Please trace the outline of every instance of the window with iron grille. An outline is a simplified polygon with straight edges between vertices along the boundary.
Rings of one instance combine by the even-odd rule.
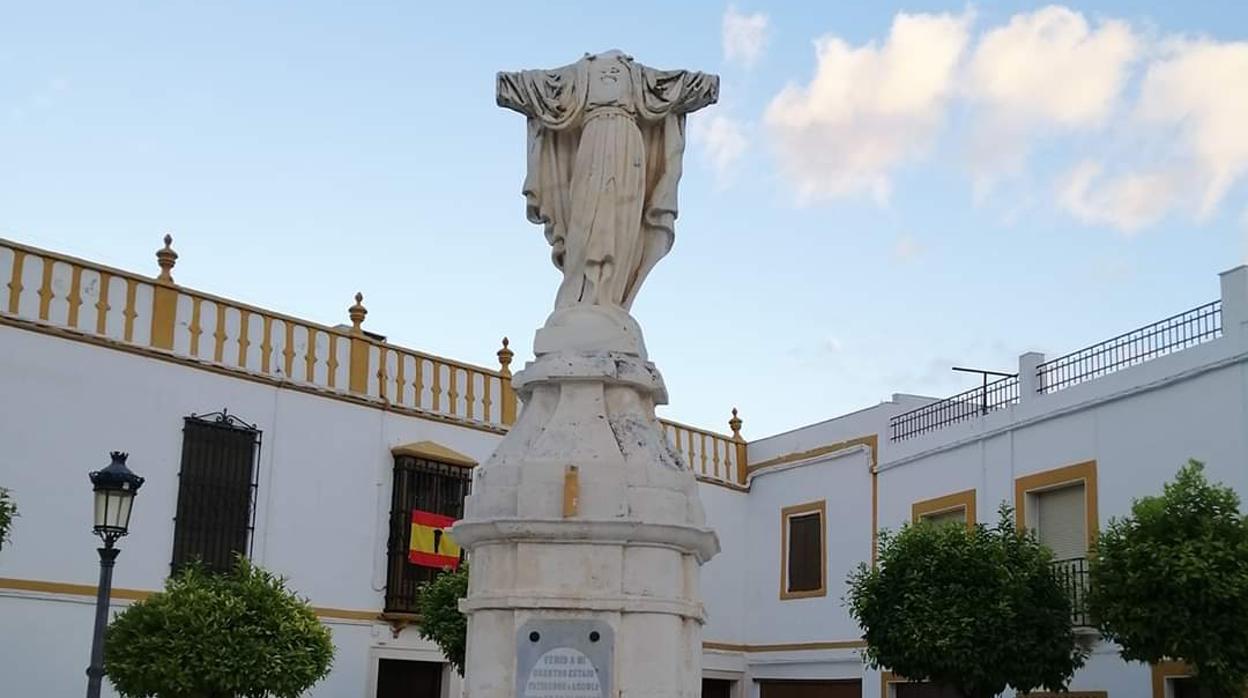
[[[389,538],[387,548],[387,578],[385,608],[386,612],[415,613],[416,598],[420,585],[433,579],[442,570],[413,564],[409,560],[413,509],[446,516],[456,519],[462,518],[464,499],[470,492],[471,469],[408,455],[396,455],[394,462]]]
[[[211,571],[225,571],[233,567],[236,555],[249,555],[254,521],[254,497],[257,484],[257,465],[262,433],[255,427],[223,411],[215,414],[185,417],[173,546],[172,567],[175,572],[187,563],[199,560]]]

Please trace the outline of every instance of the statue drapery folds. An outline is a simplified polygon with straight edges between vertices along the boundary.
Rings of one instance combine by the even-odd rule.
[[[529,221],[543,225],[554,263],[564,274],[556,299],[556,310],[583,303],[630,308],[642,281],[673,244],[678,185],[685,142],[685,115],[717,101],[719,77],[694,71],[663,71],[644,66],[613,50],[558,69],[498,73],[497,104],[528,116],[527,171],[523,189]]]

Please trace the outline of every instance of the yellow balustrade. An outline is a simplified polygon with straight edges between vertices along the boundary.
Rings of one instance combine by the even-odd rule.
[[[737,431],[734,437],[663,419],[661,425],[674,448],[679,451],[699,479],[720,484],[744,485],[745,466],[745,444]]]
[[[367,313],[361,292],[347,311],[351,324],[329,327],[177,285],[172,274],[178,258],[168,234],[156,255],[160,274],[152,278],[0,238],[0,320],[167,359],[187,361],[203,367],[353,399],[501,433],[516,421],[520,405],[511,383],[513,352],[506,337],[497,353],[498,369],[473,365],[393,345],[363,329]],[[740,436],[740,420],[733,410],[731,437],[662,419],[665,433],[700,480],[733,486],[745,485],[746,443]]]

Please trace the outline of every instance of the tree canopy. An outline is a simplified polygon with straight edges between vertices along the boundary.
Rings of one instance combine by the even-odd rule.
[[[13,521],[17,516],[17,507],[8,489],[0,487],[0,549],[2,549],[4,544],[9,541],[9,536]]]
[[[334,652],[329,629],[320,622],[307,602],[288,590],[284,580],[240,557],[232,571],[216,575],[194,564],[168,579],[163,591],[135,603],[118,615],[105,632],[104,671],[119,693],[128,698],[297,698],[329,672]]]
[[[1207,482],[1200,461],[1190,460],[1159,495],[1135,500],[1129,517],[1112,520],[1100,537],[1092,564],[1092,585],[1089,597],[1090,608],[1104,637],[1120,645],[1123,659],[1150,662],[1181,659],[1194,667],[1202,688],[1214,695],[1242,695],[1248,676],[1248,520],[1240,512],[1240,499],[1231,488]]]
[[[468,565],[460,565],[457,570],[444,572],[421,588],[417,603],[420,619],[418,630],[421,636],[437,644],[447,659],[462,676],[466,646],[467,619],[459,609],[459,600],[466,596],[468,588]]]
[[[1063,690],[1087,656],[1071,628],[1071,600],[1051,571],[1052,554],[1030,534],[1016,530],[1011,508],[1003,503],[996,526],[922,523],[905,525],[897,533],[881,532],[877,567],[862,565],[850,576],[847,600],[852,615],[863,629],[866,642],[865,657],[875,669],[884,667],[911,680],[927,680],[954,688],[969,698],[993,697],[1010,687],[1022,693],[1036,689]]]

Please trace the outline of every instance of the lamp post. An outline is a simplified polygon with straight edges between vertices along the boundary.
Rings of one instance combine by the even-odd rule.
[[[99,698],[103,675],[103,636],[107,621],[113,566],[120,551],[113,546],[119,538],[127,535],[133,499],[145,479],[131,472],[126,465],[127,454],[122,452],[110,452],[111,462],[105,469],[89,473],[94,491],[94,532],[103,540],[103,547],[99,548],[100,570],[90,664],[86,672],[88,677],[87,698]]]

